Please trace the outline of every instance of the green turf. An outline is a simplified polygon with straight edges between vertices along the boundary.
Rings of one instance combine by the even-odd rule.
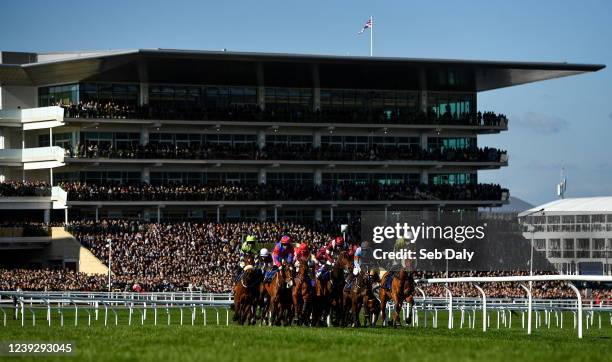
[[[127,324],[128,314],[120,311],[118,327],[114,325],[114,316],[109,318],[110,326],[103,326],[103,312],[98,321],[92,320],[92,326],[87,326],[87,313],[79,312],[79,327],[74,327],[74,316],[70,311],[65,312],[64,328],[59,326],[59,314],[54,311],[51,328],[46,323],[43,310],[38,310],[36,326],[32,326],[31,316],[28,312],[25,328],[17,321],[9,320],[7,328],[0,325],[0,341],[74,341],[76,346],[76,355],[79,360],[104,361],[160,360],[171,361],[322,361],[511,361],[516,362],[533,361],[609,361],[612,354],[612,329],[606,316],[602,316],[602,330],[597,327],[597,319],[593,328],[584,331],[583,340],[577,339],[570,314],[565,315],[565,329],[539,327],[529,337],[521,327],[520,316],[513,317],[513,327],[497,330],[495,314],[491,315],[491,329],[483,334],[481,321],[477,320],[476,329],[459,328],[459,317],[455,319],[456,329],[448,330],[446,316],[441,314],[438,328],[406,327],[396,329],[379,327],[370,329],[237,326],[216,326],[216,315],[212,309],[208,311],[208,325],[204,327],[201,313],[199,309],[195,326],[191,326],[191,314],[185,308],[183,326],[179,325],[179,313],[175,309],[171,316],[171,326],[167,325],[166,311],[159,311],[157,326],[153,325],[153,315],[150,310],[144,325],[140,325],[140,313],[134,313],[131,327]],[[39,360],[44,359],[65,360],[71,357],[27,357],[17,360]],[[220,322],[225,324],[225,312],[221,311]]]

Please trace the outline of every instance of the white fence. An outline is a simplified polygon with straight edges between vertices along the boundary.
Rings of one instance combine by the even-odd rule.
[[[554,326],[564,329],[564,314],[570,313],[573,317],[573,328],[577,330],[578,338],[583,338],[583,317],[586,313],[586,329],[595,328],[595,320],[600,329],[603,322],[612,325],[612,304],[596,304],[592,301],[584,302],[579,291],[571,282],[577,281],[612,282],[612,277],[606,276],[545,275],[541,276],[482,277],[439,278],[418,280],[418,284],[445,284],[446,298],[427,296],[424,290],[418,286],[413,307],[403,306],[403,318],[412,313],[412,325],[417,327],[422,325],[426,327],[430,319],[433,327],[438,328],[438,312],[448,313],[448,329],[455,328],[455,313],[459,313],[459,328],[476,328],[477,311],[482,313],[482,328],[485,333],[491,326],[491,315],[496,316],[497,328],[511,328],[513,315],[520,315],[522,328],[526,328],[528,334],[532,334],[532,320],[537,328],[550,328]],[[53,309],[59,314],[60,324],[64,324],[63,311],[74,309],[74,325],[78,324],[79,311],[87,313],[89,325],[93,314],[96,321],[104,314],[104,325],[108,324],[109,311],[115,316],[115,324],[119,324],[117,311],[122,310],[129,312],[128,324],[132,323],[132,315],[138,312],[142,325],[147,319],[147,312],[153,313],[153,324],[158,325],[158,311],[165,312],[167,317],[167,324],[171,324],[171,310],[178,310],[180,314],[180,325],[184,322],[184,311],[190,311],[192,325],[196,323],[198,309],[202,317],[202,324],[206,326],[208,313],[215,313],[216,324],[229,324],[229,307],[232,302],[232,294],[222,293],[180,292],[163,292],[141,293],[119,292],[12,292],[0,292],[0,318],[3,318],[3,325],[7,326],[7,316],[12,312],[20,317],[22,327],[26,322],[26,315],[30,315],[35,326],[37,313],[44,310],[46,323],[50,326],[52,322]],[[566,282],[576,295],[576,299],[534,299],[530,287],[524,282],[541,282],[554,281]],[[516,282],[525,293],[526,298],[489,298],[480,284],[492,282]],[[446,285],[453,283],[471,283],[481,294],[480,298],[454,296]],[[385,306],[391,311],[392,305]]]

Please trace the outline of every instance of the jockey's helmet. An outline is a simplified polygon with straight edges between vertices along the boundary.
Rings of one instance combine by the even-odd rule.
[[[344,238],[341,236],[339,236],[335,238],[335,245],[339,247],[342,247],[344,243]]]
[[[256,237],[252,235],[248,235],[246,238],[246,242],[254,242],[256,241]]]
[[[260,251],[260,256],[263,257],[268,257],[269,255],[269,250],[266,248],[262,248]]]
[[[289,244],[291,241],[290,237],[288,235],[284,235],[283,237],[282,235],[281,241],[280,239],[281,244]]]

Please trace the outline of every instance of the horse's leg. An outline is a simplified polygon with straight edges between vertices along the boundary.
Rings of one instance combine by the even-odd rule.
[[[394,327],[399,326],[401,326],[401,312],[403,304],[403,297],[402,299],[399,295],[394,298],[394,302],[395,306],[394,308],[393,323]]]
[[[408,326],[412,325],[413,314],[413,310],[414,300],[413,295],[409,295],[406,299],[408,306],[408,315],[405,321]]]
[[[352,321],[352,326],[355,327],[359,327],[359,317],[360,307],[357,294],[355,294],[351,297],[351,301]]]
[[[380,304],[381,304],[380,308],[380,312],[382,324],[382,326],[387,326],[387,322],[386,317],[387,317],[386,312],[386,308],[387,298],[385,290],[381,287],[379,294]]]

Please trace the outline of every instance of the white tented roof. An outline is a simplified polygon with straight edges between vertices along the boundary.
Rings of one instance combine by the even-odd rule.
[[[549,212],[553,213],[578,214],[582,212],[587,213],[612,213],[612,196],[606,197],[596,197],[574,198],[561,199],[534,207],[519,214],[520,217],[536,211],[541,210],[545,213]]]

